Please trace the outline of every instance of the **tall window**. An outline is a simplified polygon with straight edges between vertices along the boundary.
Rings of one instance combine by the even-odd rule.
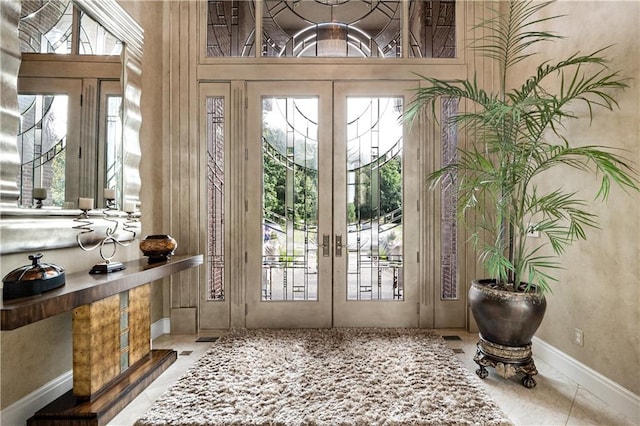
[[[317,98],[295,97],[265,97],[262,102],[263,192],[263,255],[262,300],[269,301],[298,300],[318,300],[318,261],[317,257],[318,237],[318,127],[319,102]]]
[[[104,138],[104,170],[105,168],[104,185],[105,188],[115,188],[117,191],[116,200],[121,198],[119,193],[121,189],[123,156],[123,147],[121,111],[122,97],[114,95],[107,95],[103,105],[105,111],[104,124],[105,133]]]
[[[207,127],[207,171],[208,211],[209,215],[208,222],[208,265],[209,271],[207,300],[224,300],[225,294],[224,271],[224,202],[225,198],[224,159],[224,97],[208,97],[206,101]]]
[[[348,97],[347,102],[347,213],[348,235],[348,277],[347,300],[403,300],[403,213],[402,190],[403,186],[402,163],[403,131],[399,116],[403,108],[401,97]]]
[[[68,111],[68,96],[62,94],[38,95],[18,95],[21,118],[17,138],[18,153],[21,159],[21,165],[18,178],[18,187],[20,192],[19,205],[24,206],[30,206],[35,204],[33,189],[40,188],[47,191],[47,196],[42,202],[42,206],[62,206],[65,199],[65,164]]]
[[[458,292],[457,261],[457,199],[454,192],[457,176],[450,174],[442,181],[441,190],[441,219],[440,223],[441,229],[441,300],[457,300],[459,296]],[[443,165],[448,164],[456,160],[457,150],[457,131],[456,126],[452,124],[451,119],[458,111],[458,100],[449,98],[444,98],[441,103],[443,128],[441,133],[442,155],[441,160]]]

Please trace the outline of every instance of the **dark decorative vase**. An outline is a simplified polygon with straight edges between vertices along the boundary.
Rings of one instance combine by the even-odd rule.
[[[546,308],[546,300],[543,295],[535,292],[524,293],[503,291],[494,286],[495,281],[490,279],[483,280],[474,280],[469,291],[469,303],[480,332],[480,339],[477,346],[477,353],[474,359],[480,367],[476,372],[481,378],[485,378],[488,373],[485,367],[494,367],[499,375],[506,378],[513,376],[519,373],[524,373],[523,384],[530,389],[536,385],[533,375],[537,374],[531,351],[531,340],[542,321]]]
[[[145,237],[140,243],[140,249],[144,255],[148,257],[148,263],[155,263],[169,260],[171,255],[173,255],[177,247],[177,241],[169,235],[161,234],[159,235],[150,235]]]

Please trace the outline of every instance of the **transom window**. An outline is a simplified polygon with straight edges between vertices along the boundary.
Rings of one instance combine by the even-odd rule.
[[[262,2],[233,0],[209,0],[207,23],[207,57],[256,57],[256,30],[259,18],[262,32],[259,38],[259,56],[275,57],[430,58],[452,58],[456,57],[455,30],[455,0],[430,1],[424,0],[408,0],[407,16],[403,18],[404,4],[403,0],[266,0]],[[409,35],[407,42],[403,43],[402,37],[405,33]],[[261,17],[257,9],[258,4],[261,9]],[[407,31],[403,32],[403,26],[407,26]],[[403,51],[403,44],[409,47]]]
[[[32,0],[21,2],[21,17],[19,27],[19,37],[21,45],[21,51],[27,53],[45,53],[95,55],[120,55],[122,48],[122,43],[102,26],[78,8],[69,0]]]

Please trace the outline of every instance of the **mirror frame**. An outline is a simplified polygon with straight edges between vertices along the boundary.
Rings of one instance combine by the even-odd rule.
[[[2,0],[0,4],[0,38],[2,46],[0,50],[0,62],[2,66],[0,77],[0,192],[0,254],[77,246],[73,218],[79,215],[79,210],[21,208],[17,206],[19,194],[16,178],[20,165],[16,139],[20,117],[18,111],[17,82],[21,59],[18,30],[21,8],[21,0]],[[123,200],[133,202],[140,208],[140,192],[141,182],[139,168],[141,157],[140,143],[142,76],[142,60],[144,36],[142,27],[114,0],[71,0],[76,5],[123,43],[121,84],[122,88],[123,168],[122,173],[123,179],[122,188]],[[102,214],[98,209],[90,213],[97,215]]]

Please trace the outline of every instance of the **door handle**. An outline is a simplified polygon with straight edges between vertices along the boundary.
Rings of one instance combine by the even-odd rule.
[[[342,249],[343,247],[347,247],[347,244],[342,244],[342,235],[337,234],[335,237],[335,253],[336,257],[341,257],[342,255]]]
[[[328,234],[323,234],[322,247],[322,253],[323,257],[329,257],[330,255],[330,235]]]

